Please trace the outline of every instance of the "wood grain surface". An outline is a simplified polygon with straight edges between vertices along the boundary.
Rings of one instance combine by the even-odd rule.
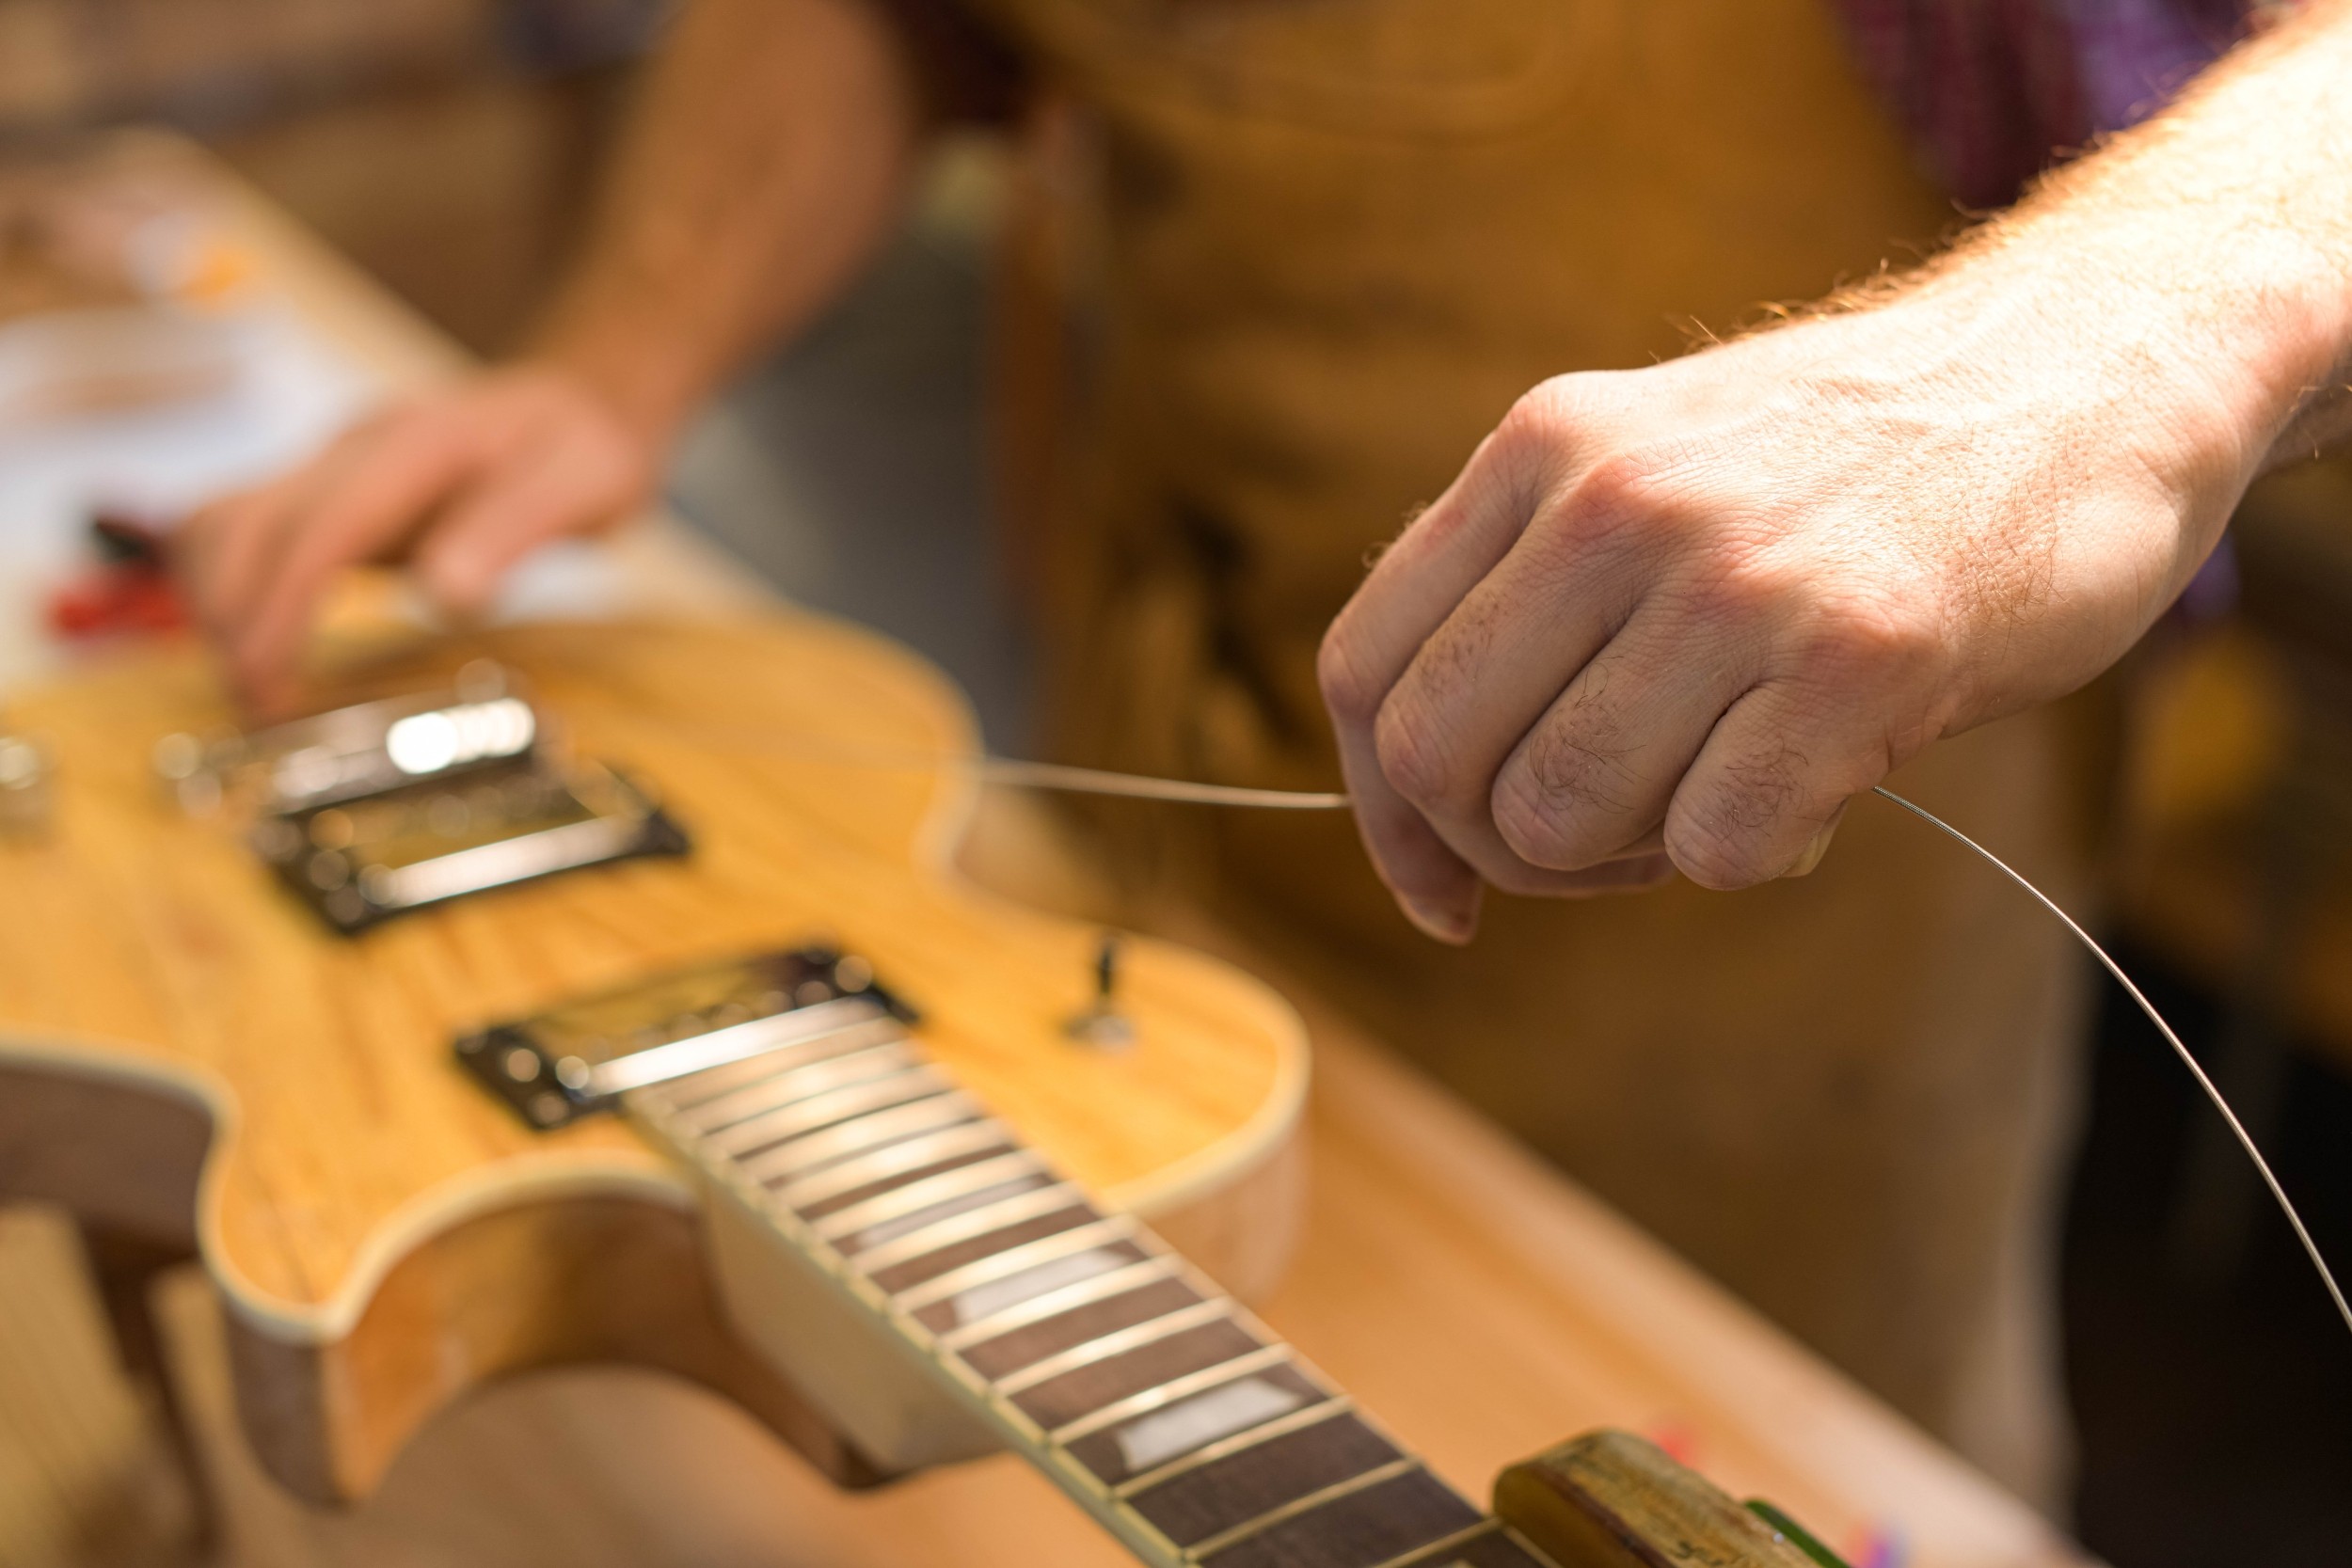
[[[410,916],[353,941],[330,933],[278,887],[230,820],[188,820],[166,805],[147,769],[154,738],[224,719],[203,664],[187,652],[125,659],[18,700],[26,722],[53,736],[60,758],[58,823],[48,842],[0,847],[0,873],[19,894],[0,907],[0,1056],[22,1064],[45,1042],[64,1059],[77,1040],[115,1070],[159,1069],[238,1121],[219,1150],[203,1222],[209,1260],[246,1313],[328,1337],[357,1277],[385,1262],[402,1229],[491,1201],[480,1183],[665,1177],[632,1132],[611,1120],[536,1135],[456,1072],[448,1045],[457,1031],[679,965],[827,936],[864,955],[926,1015],[925,1042],[967,1085],[1092,1189],[1148,1212],[1191,1197],[1270,1155],[1296,1113],[1304,1039],[1281,1001],[1227,968],[1161,944],[1136,944],[1122,965],[1121,1003],[1139,1022],[1136,1047],[1111,1053],[1072,1043],[1061,1027],[1089,998],[1095,931],[996,902],[954,883],[939,866],[966,793],[947,763],[972,748],[963,711],[926,670],[876,640],[810,618],[716,626],[538,626],[440,644],[399,667],[427,688],[454,660],[487,653],[518,670],[581,753],[614,760],[655,786],[697,840],[691,857],[577,873]]]
[[[755,1373],[691,1331],[702,1284],[678,1220],[694,1203],[689,1182],[616,1120],[534,1134],[456,1070],[449,1042],[465,1029],[678,966],[822,938],[861,953],[924,1014],[925,1045],[986,1102],[1092,1191],[1150,1215],[1227,1206],[1223,1221],[1191,1220],[1201,1262],[1247,1291],[1278,1269],[1292,1229],[1279,1156],[1295,1122],[1305,1076],[1304,1034],[1281,1000],[1231,968],[1158,942],[1128,943],[1119,990],[1137,1039],[1116,1053],[1073,1042],[1063,1026],[1090,998],[1096,930],[1002,903],[958,882],[946,863],[971,790],[953,766],[975,743],[962,705],[927,667],[874,638],[810,617],[705,624],[549,626],[368,648],[339,679],[347,692],[433,688],[467,657],[495,657],[519,674],[573,749],[620,764],[659,792],[697,841],[691,856],[578,873],[410,915],[354,940],[331,933],[278,887],[245,844],[234,813],[193,821],[167,804],[148,769],[154,738],[226,720],[205,663],[186,647],[124,657],[20,698],[16,711],[51,739],[59,760],[57,817],[45,839],[0,845],[0,876],[19,895],[0,903],[0,1055],[19,1120],[66,1132],[40,1155],[31,1136],[10,1140],[0,1186],[93,1213],[142,1201],[151,1229],[189,1204],[204,1262],[231,1303],[257,1440],[281,1479],[318,1497],[361,1492],[437,1403],[482,1375],[589,1354]],[[858,1468],[754,1374],[739,1394],[839,1477]],[[199,1189],[189,1186],[188,1137],[159,1138],[143,1121],[185,1126],[192,1106],[208,1116],[214,1140]],[[585,1238],[564,1207],[617,1203],[652,1212]],[[152,1105],[70,1126],[70,1101],[145,1091]],[[518,1209],[491,1245],[462,1234]],[[649,1246],[670,1264],[649,1274],[628,1259]]]
[[[1264,1310],[1268,1320],[1467,1494],[1483,1497],[1500,1470],[1575,1433],[1612,1424],[1664,1438],[1734,1497],[1769,1496],[1861,1564],[1875,1542],[1906,1568],[2078,1568],[2086,1561],[2055,1529],[1613,1214],[1551,1173],[1338,1017],[1309,1007],[1317,1055],[1306,1141],[1314,1167],[1301,1248]],[[235,1429],[217,1309],[199,1279],[181,1279],[164,1313],[222,1511],[230,1560],[255,1568],[394,1568],[457,1561],[478,1568],[616,1568],[652,1563],[768,1564],[774,1568],[885,1568],[951,1560],[962,1568],[1112,1568],[1128,1560],[1073,1504],[1010,1455],[939,1470],[865,1492],[834,1489],[726,1402],[638,1370],[576,1368],[487,1387],[423,1431],[367,1502],[346,1512],[302,1509],[262,1476]]]

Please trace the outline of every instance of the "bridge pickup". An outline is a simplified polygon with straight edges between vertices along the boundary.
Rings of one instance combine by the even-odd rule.
[[[292,890],[330,926],[348,935],[406,911],[553,874],[628,858],[686,853],[688,837],[640,785],[602,765],[565,762],[548,743],[547,723],[500,666],[479,659],[461,668],[449,689],[384,697],[248,733],[166,736],[153,750],[155,770],[184,811],[208,817],[232,804],[251,818],[250,843]]]
[[[864,958],[809,946],[674,973],[463,1037],[454,1046],[460,1065],[532,1127],[548,1131],[612,1106],[622,1095],[697,1077],[697,1087],[716,1094],[743,1087],[747,1076],[794,1070],[834,1054],[898,1037],[917,1019],[913,1009],[878,983]]]
[[[687,835],[630,781],[596,764],[559,768],[532,758],[517,758],[330,804],[261,815],[251,832],[252,845],[292,890],[337,929],[351,934],[405,911],[573,869],[642,856],[685,854]]]

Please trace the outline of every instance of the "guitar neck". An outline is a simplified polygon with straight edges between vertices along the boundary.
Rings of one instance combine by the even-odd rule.
[[[738,1220],[893,1346],[902,1362],[1053,1481],[1144,1561],[1170,1568],[1543,1568],[1543,1559],[1384,1433],[1322,1374],[1131,1216],[1106,1211],[955,1085],[884,1007],[840,996],[825,1022],[772,1048],[621,1094],[629,1115],[680,1160],[704,1174]]]

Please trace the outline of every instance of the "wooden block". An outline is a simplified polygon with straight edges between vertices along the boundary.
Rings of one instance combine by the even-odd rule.
[[[1695,1563],[1716,1568],[1821,1568],[1821,1562],[1701,1476],[1680,1465],[1654,1445],[1623,1432],[1603,1431],[1578,1437],[1508,1469],[1496,1481],[1494,1510],[1563,1568],[1668,1568]]]

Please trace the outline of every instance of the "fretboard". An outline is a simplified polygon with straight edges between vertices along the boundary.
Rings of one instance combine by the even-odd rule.
[[[939,1385],[1091,1513],[1142,1560],[1170,1568],[1545,1568],[1544,1560],[1388,1436],[1333,1384],[1131,1216],[1111,1212],[1064,1178],[928,1059],[896,1019],[877,1009],[766,1053],[628,1093],[625,1103],[642,1125],[753,1212],[847,1300],[899,1338]]]

